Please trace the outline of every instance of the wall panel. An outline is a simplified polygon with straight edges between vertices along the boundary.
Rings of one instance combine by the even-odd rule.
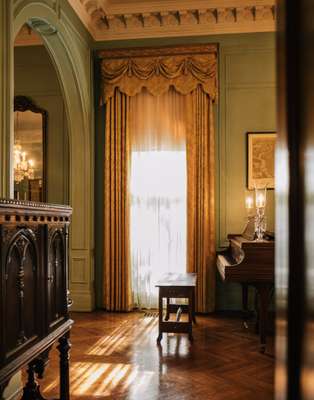
[[[255,41],[248,43],[244,35],[237,43],[222,42],[220,48],[220,89],[219,112],[217,124],[217,139],[218,143],[216,155],[219,168],[217,172],[217,196],[216,200],[217,230],[217,249],[221,248],[227,244],[226,238],[228,233],[238,233],[243,231],[247,217],[244,199],[247,182],[247,131],[276,131],[276,106],[275,49],[274,40],[268,41],[266,35],[255,36]],[[241,290],[238,284],[223,284],[217,276],[217,309],[224,310],[237,310],[241,308]],[[274,230],[274,190],[267,190],[267,224],[269,230]]]

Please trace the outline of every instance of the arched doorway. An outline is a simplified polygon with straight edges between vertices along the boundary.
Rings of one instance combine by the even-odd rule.
[[[80,27],[75,25],[75,20],[71,20],[66,4],[59,2],[53,2],[47,1],[40,3],[28,0],[15,2],[13,9],[12,32],[14,38],[25,23],[29,24],[41,37],[48,52],[56,71],[63,96],[67,120],[69,136],[69,203],[73,208],[73,216],[70,241],[70,283],[71,295],[74,301],[74,309],[83,311],[92,310],[94,303],[94,298],[92,277],[93,259],[93,168],[93,126],[91,120],[92,111],[90,50],[87,39],[80,31]]]

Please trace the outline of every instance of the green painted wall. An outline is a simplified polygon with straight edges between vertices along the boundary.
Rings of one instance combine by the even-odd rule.
[[[276,131],[276,88],[275,65],[275,38],[273,34],[255,34],[236,37],[226,38],[220,44],[220,96],[217,119],[217,192],[216,211],[217,233],[217,248],[224,246],[227,233],[237,233],[242,231],[246,221],[246,213],[244,205],[244,192],[246,187],[247,173],[247,153],[246,132],[251,131]],[[217,309],[234,310],[241,308],[241,292],[238,284],[223,284],[218,276],[216,293]],[[269,231],[274,229],[274,190],[268,190],[267,217]]]
[[[271,33],[260,33],[258,34],[240,34],[203,37],[163,39],[153,39],[130,41],[119,41],[96,44],[95,48],[135,47],[201,43],[219,43],[219,99],[216,108],[216,215],[217,249],[226,245],[227,234],[241,232],[246,222],[246,213],[244,205],[244,194],[246,186],[247,173],[246,160],[246,132],[251,131],[276,131],[276,106],[275,89],[276,85],[275,70],[275,35]],[[216,308],[220,310],[237,310],[241,308],[241,292],[238,284],[223,284],[217,275]],[[101,205],[98,203],[96,215],[96,279],[99,306],[102,288],[101,284],[102,258],[102,216]],[[100,170],[102,164],[103,144],[102,139],[95,137],[100,145],[96,151],[96,189],[96,197],[101,196],[103,176]],[[267,207],[268,229],[274,230],[274,191],[269,190]],[[96,88],[100,85],[96,74]]]
[[[47,201],[51,203],[64,204],[68,203],[68,188],[69,154],[67,124],[63,99],[56,72],[48,54],[44,46],[33,46],[29,47],[16,47],[14,53],[14,89],[15,95],[23,95],[29,97],[40,107],[48,111],[47,142]]]

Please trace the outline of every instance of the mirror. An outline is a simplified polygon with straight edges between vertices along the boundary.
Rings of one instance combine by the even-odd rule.
[[[45,151],[47,120],[47,112],[34,104],[32,100],[24,96],[16,96],[14,99],[14,147],[13,151],[14,169],[14,198],[21,200],[39,201],[42,202],[46,201],[46,196],[45,189],[46,185],[45,166]]]

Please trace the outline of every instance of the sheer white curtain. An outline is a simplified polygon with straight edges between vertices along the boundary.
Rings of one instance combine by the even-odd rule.
[[[132,99],[130,108],[131,164],[131,227],[130,231],[131,243],[132,287],[134,305],[141,308],[157,307],[157,291],[154,284],[164,272],[186,272],[186,228],[187,220],[186,199],[187,195],[186,152],[186,108],[185,97],[171,89],[167,94],[157,97],[150,95],[147,91],[143,91]]]

